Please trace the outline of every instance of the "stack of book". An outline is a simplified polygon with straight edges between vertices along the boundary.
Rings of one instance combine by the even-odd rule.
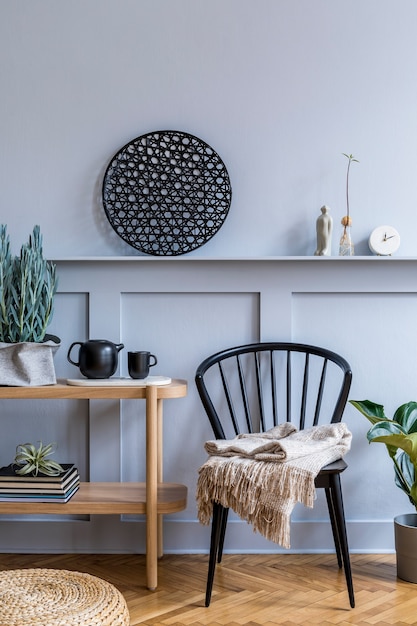
[[[72,464],[62,464],[64,471],[57,476],[50,476],[40,473],[36,476],[21,476],[16,473],[17,466],[12,464],[7,466],[0,468],[0,502],[14,501],[31,502],[53,502],[64,503],[68,501],[79,488],[80,478],[77,468]]]

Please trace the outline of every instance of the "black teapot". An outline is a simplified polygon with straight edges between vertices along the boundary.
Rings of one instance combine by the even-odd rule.
[[[118,364],[118,352],[125,347],[123,344],[115,344],[110,341],[101,339],[99,340],[91,340],[84,342],[76,342],[72,343],[68,351],[67,358],[70,363],[79,367],[81,374],[90,379],[105,379],[111,377],[116,371]],[[78,357],[78,362],[73,361],[70,356],[73,346],[80,345]]]

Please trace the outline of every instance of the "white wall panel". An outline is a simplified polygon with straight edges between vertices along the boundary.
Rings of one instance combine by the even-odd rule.
[[[166,402],[164,407],[165,475],[171,481],[187,484],[190,492],[187,515],[195,516],[195,488],[198,467],[204,462],[206,456],[202,445],[203,441],[212,437],[212,432],[205,414],[200,406],[194,384],[195,371],[198,364],[207,356],[228,345],[235,345],[259,339],[259,294],[223,293],[163,293],[123,294],[121,304],[122,337],[126,352],[121,354],[123,375],[127,375],[127,353],[128,349],[149,350],[158,357],[158,363],[150,373],[189,380],[189,393],[187,398],[179,401]],[[143,406],[141,420],[137,416],[137,403],[123,400],[122,459],[122,475],[124,480],[144,480],[144,464],[145,436]]]
[[[417,295],[413,293],[394,294],[390,293],[293,293],[293,339],[323,344],[329,346],[336,346],[350,363],[354,374],[350,398],[360,400],[369,399],[384,405],[389,417],[400,404],[416,398],[417,378],[417,335],[413,330],[417,316]],[[350,463],[349,471],[343,475],[343,480],[346,511],[349,519],[365,520],[395,516],[403,506],[407,511],[409,506],[403,493],[398,489],[393,489],[393,471],[384,446],[375,444],[370,446],[366,439],[366,432],[370,424],[355,408],[348,406],[345,413],[345,419],[354,437],[354,445],[346,460]]]

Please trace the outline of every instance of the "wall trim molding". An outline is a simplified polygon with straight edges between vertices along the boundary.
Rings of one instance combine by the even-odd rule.
[[[417,342],[408,330],[417,313],[417,258],[339,257],[288,257],[212,259],[188,256],[179,258],[141,257],[64,258],[56,262],[59,280],[56,311],[50,331],[61,336],[63,344],[56,358],[58,378],[73,378],[79,372],[65,360],[70,343],[92,338],[108,338],[117,343],[124,342],[123,363],[128,349],[149,349],[156,352],[162,369],[157,372],[189,380],[188,397],[166,405],[165,477],[189,486],[188,508],[182,516],[165,517],[165,550],[169,552],[206,552],[210,529],[198,525],[194,495],[198,469],[205,459],[203,444],[212,435],[192,381],[199,361],[219,347],[252,341],[299,340],[324,345],[352,358],[354,386],[368,378],[373,369],[375,381],[380,374],[374,366],[375,355],[362,350],[362,344],[378,325],[383,328],[399,315],[395,330],[413,356],[417,351]],[[60,441],[60,451],[70,459],[78,455],[85,480],[144,480],[140,443],[144,441],[141,411],[128,403],[100,401],[63,407],[37,401],[33,406],[1,404],[3,420],[9,420],[1,448],[4,464],[9,463],[10,450],[21,440],[28,440],[27,429],[36,423],[36,434],[50,431],[52,422]],[[382,451],[371,449],[364,457],[366,424],[350,414],[348,423],[356,431],[343,482],[350,548],[352,552],[389,552],[393,550],[393,528],[386,516],[407,511],[394,484],[392,469]],[[0,550],[20,552],[53,551],[111,551],[142,552],[143,522],[132,523],[104,516],[88,523],[78,520],[0,519]],[[311,512],[294,511],[291,550],[301,552],[333,551],[325,504],[320,500]],[[248,524],[231,521],[234,530],[229,535],[226,552],[276,552],[279,548],[254,534]],[[408,399],[415,368],[402,365],[408,373],[408,381],[395,364],[390,374],[396,393]],[[185,460],[178,450],[178,440],[186,432],[190,447]],[[354,327],[346,337],[344,333],[351,314],[356,314]],[[375,519],[355,519],[369,509]],[[367,485],[361,486],[364,467],[369,474]],[[385,486],[381,493],[371,487],[377,481]],[[389,361],[399,356],[390,348]]]

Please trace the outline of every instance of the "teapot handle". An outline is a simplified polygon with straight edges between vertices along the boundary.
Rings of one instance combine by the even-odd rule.
[[[81,346],[82,344],[82,342],[78,341],[77,342],[73,342],[69,348],[67,355],[67,360],[72,364],[76,366],[79,366],[79,361],[77,362],[73,361],[70,356],[72,349],[75,345],[77,345]]]

